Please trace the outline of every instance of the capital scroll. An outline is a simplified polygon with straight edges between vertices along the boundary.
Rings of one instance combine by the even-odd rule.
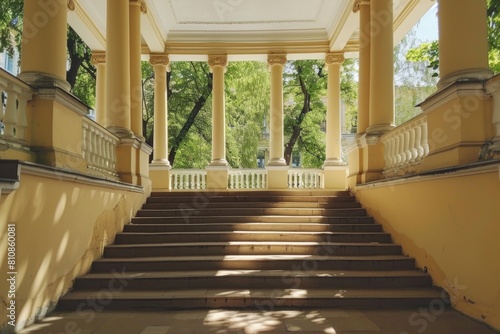
[[[211,68],[215,66],[223,66],[223,67],[227,66],[228,62],[228,58],[227,55],[210,55],[208,59],[208,63]]]
[[[94,66],[99,64],[107,62],[106,61],[106,54],[103,52],[93,52],[91,58],[91,62]]]
[[[74,0],[68,0],[67,2],[67,6],[69,10],[74,11],[76,7]]]
[[[286,54],[269,54],[268,57],[267,61],[269,66],[275,65],[276,64],[285,65],[287,61],[287,59]]]
[[[326,64],[330,65],[331,64],[342,64],[345,60],[344,54],[342,53],[329,53],[328,55],[327,53],[325,60]]]

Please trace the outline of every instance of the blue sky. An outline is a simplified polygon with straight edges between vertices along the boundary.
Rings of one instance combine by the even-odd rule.
[[[437,40],[438,38],[438,33],[437,10],[437,4],[435,4],[423,17],[418,25],[417,34],[417,38],[423,42]]]

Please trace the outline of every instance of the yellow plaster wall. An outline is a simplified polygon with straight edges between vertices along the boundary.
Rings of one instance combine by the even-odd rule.
[[[435,285],[443,287],[452,297],[453,306],[464,313],[487,323],[496,329],[500,328],[500,167],[497,165],[495,170],[487,173],[468,175],[443,176],[415,182],[383,184],[361,187],[355,191],[358,199],[368,211],[393,237],[395,242],[403,246],[404,253],[416,258],[418,268],[427,267]]]
[[[145,200],[145,193],[140,191],[124,190],[109,187],[84,184],[44,177],[22,174],[20,188],[7,196],[0,197],[0,253],[2,278],[0,282],[0,328],[6,324],[7,281],[3,278],[7,271],[6,260],[7,241],[6,236],[7,224],[16,224],[17,246],[17,277],[16,310],[18,327],[28,324],[38,317],[42,317],[54,304],[70,287],[74,278],[88,271],[93,260],[101,256],[104,246],[112,242],[117,232],[122,230],[124,224],[128,223]],[[148,194],[150,189],[145,189]]]

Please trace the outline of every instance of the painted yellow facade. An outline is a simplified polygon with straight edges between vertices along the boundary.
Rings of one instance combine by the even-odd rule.
[[[138,1],[119,0],[95,1],[80,0],[72,10],[63,0],[25,1],[25,15],[28,19],[44,13],[48,22],[31,35],[30,24],[25,26],[20,80],[2,75],[1,87],[11,97],[5,116],[8,131],[0,136],[0,160],[21,160],[19,189],[4,190],[0,198],[0,229],[3,236],[8,224],[16,224],[18,251],[17,321],[20,327],[44,316],[62,294],[70,288],[72,280],[89,269],[90,264],[138,210],[152,190],[171,191],[173,171],[168,161],[168,137],[167,100],[165,81],[156,84],[154,156],[150,167],[151,148],[142,139],[135,90],[138,80],[139,36],[142,56],[149,57],[158,77],[165,79],[170,61],[185,60],[208,61],[214,74],[213,101],[213,155],[205,174],[206,188],[228,191],[228,178],[231,171],[225,158],[224,69],[228,61],[247,59],[268,61],[272,83],[270,119],[271,123],[270,161],[266,171],[268,189],[289,189],[288,168],[283,158],[283,68],[287,59],[340,57],[329,63],[328,151],[322,176],[325,189],[351,189],[367,209],[418,263],[419,267],[428,269],[436,285],[443,287],[452,297],[455,308],[500,330],[500,268],[498,264],[500,225],[500,91],[499,76],[493,77],[487,66],[485,1],[439,0],[441,79],[437,92],[421,104],[423,114],[394,129],[392,48],[397,35],[420,16],[430,6],[428,1],[413,1],[406,7],[398,0],[367,0],[322,2],[326,9],[343,11],[331,29],[306,36],[313,28],[287,30],[286,16],[280,16],[283,30],[260,36],[266,21],[259,15],[255,20],[259,34],[246,23],[241,23],[244,38],[235,40],[234,31],[225,31],[214,37],[202,31],[166,31],[154,16],[166,2],[162,0]],[[97,123],[86,118],[87,107],[70,94],[64,78],[66,66],[65,47],[68,18],[93,47],[97,69]],[[340,60],[358,53],[360,58],[359,122],[356,140],[347,150],[349,170],[340,161],[338,109]],[[4,279],[0,283],[0,328],[5,325],[7,283]],[[100,20],[107,23],[106,38],[89,13],[104,13],[101,6],[114,6]],[[6,272],[6,237],[0,239],[1,272]],[[219,14],[214,20],[224,27],[237,8]],[[276,15],[289,13],[283,8],[269,8]],[[187,4],[185,13],[197,14]],[[394,4],[400,4],[403,9],[393,10]],[[204,28],[213,23],[197,22]],[[290,21],[302,25],[300,17]],[[202,2],[187,2],[195,6]]]

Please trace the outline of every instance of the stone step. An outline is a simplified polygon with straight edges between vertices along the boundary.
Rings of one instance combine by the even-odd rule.
[[[448,304],[450,299],[439,290],[432,288],[350,289],[256,289],[230,290],[225,289],[173,290],[162,289],[149,291],[120,290],[117,284],[111,289],[106,290],[74,291],[62,297],[58,305],[59,310],[82,310],[90,309],[95,312],[96,305],[107,310],[118,309],[182,309],[205,308],[249,308],[267,311],[287,307],[292,307],[373,308],[404,308],[427,307],[437,300]]]
[[[92,265],[92,272],[129,272],[186,271],[209,270],[303,270],[331,270],[368,271],[415,270],[415,259],[400,255],[340,256],[298,255],[232,255],[198,256],[177,256],[163,257],[159,256],[139,258],[138,257],[104,258],[94,261]]]
[[[123,283],[124,289],[131,290],[186,289],[259,289],[263,287],[270,289],[280,289],[293,288],[310,289],[318,287],[327,288],[402,288],[429,287],[432,283],[429,275],[415,271],[333,271],[275,270],[223,270],[219,271],[159,272],[124,273],[91,273],[76,279],[74,289],[105,289],[119,282]]]
[[[170,209],[160,210],[138,210],[136,217],[174,217],[178,216],[182,217],[191,216],[261,216],[269,215],[290,216],[297,218],[304,216],[350,217],[361,217],[366,216],[366,210],[362,208],[334,209],[312,208],[232,208],[228,207],[224,209],[210,208],[193,209],[189,208]]]
[[[268,255],[279,254],[317,255],[355,256],[374,255],[396,255],[401,254],[401,246],[394,244],[367,243],[301,242],[243,242],[239,241],[235,242],[224,242],[174,243],[152,244],[128,245],[111,245],[104,248],[104,256],[109,258],[114,257],[141,257],[164,256],[193,256],[201,254],[208,255]]]
[[[231,202],[235,203],[248,202],[271,203],[314,203],[318,204],[339,203],[349,203],[356,202],[355,197],[351,196],[296,196],[298,195],[290,196],[262,195],[245,196],[241,195],[236,195],[231,197],[215,195],[208,196],[201,193],[196,196],[169,196],[149,197],[146,203],[185,203],[189,205],[205,205],[208,203],[224,203]]]
[[[179,210],[192,209],[210,209],[243,208],[247,209],[250,208],[260,209],[271,208],[288,208],[292,209],[299,208],[303,209],[310,208],[333,209],[361,208],[360,203],[354,201],[336,202],[275,202],[268,201],[264,202],[233,201],[229,202],[214,202],[210,201],[202,203],[178,202],[173,202],[167,201],[168,198],[158,198],[166,200],[162,202],[149,202],[143,205],[142,210],[170,210],[175,209]]]
[[[190,232],[134,233],[128,232],[116,234],[115,244],[149,244],[154,243],[207,242],[242,241],[275,241],[282,242],[286,241],[293,242],[358,242],[365,243],[370,242],[391,243],[391,236],[387,233],[349,233],[327,232],[314,232],[266,231],[236,231],[226,232],[217,231],[213,232]]]
[[[124,226],[124,232],[154,233],[171,232],[205,232],[216,231],[220,232],[237,231],[286,231],[291,232],[295,231],[326,232],[349,232],[358,233],[362,232],[371,233],[383,231],[382,226],[378,224],[336,224],[308,223],[304,224],[296,223],[193,223],[187,224],[184,222],[179,224],[128,224]]]
[[[152,198],[161,197],[171,197],[176,198],[180,197],[199,198],[207,198],[222,197],[226,198],[243,197],[284,197],[288,198],[292,197],[326,197],[330,198],[339,197],[353,197],[349,191],[316,190],[302,190],[298,189],[296,190],[242,190],[240,191],[236,190],[222,191],[200,190],[165,192],[152,192],[151,196]]]
[[[132,219],[132,224],[178,224],[182,223],[187,224],[199,224],[203,223],[207,224],[222,223],[267,223],[274,224],[278,223],[299,224],[309,223],[324,224],[374,224],[374,219],[368,216],[360,217],[339,217],[317,216],[282,216],[278,215],[268,216],[212,216],[208,217],[195,215],[195,212],[185,212],[185,216],[169,217],[136,217]]]

